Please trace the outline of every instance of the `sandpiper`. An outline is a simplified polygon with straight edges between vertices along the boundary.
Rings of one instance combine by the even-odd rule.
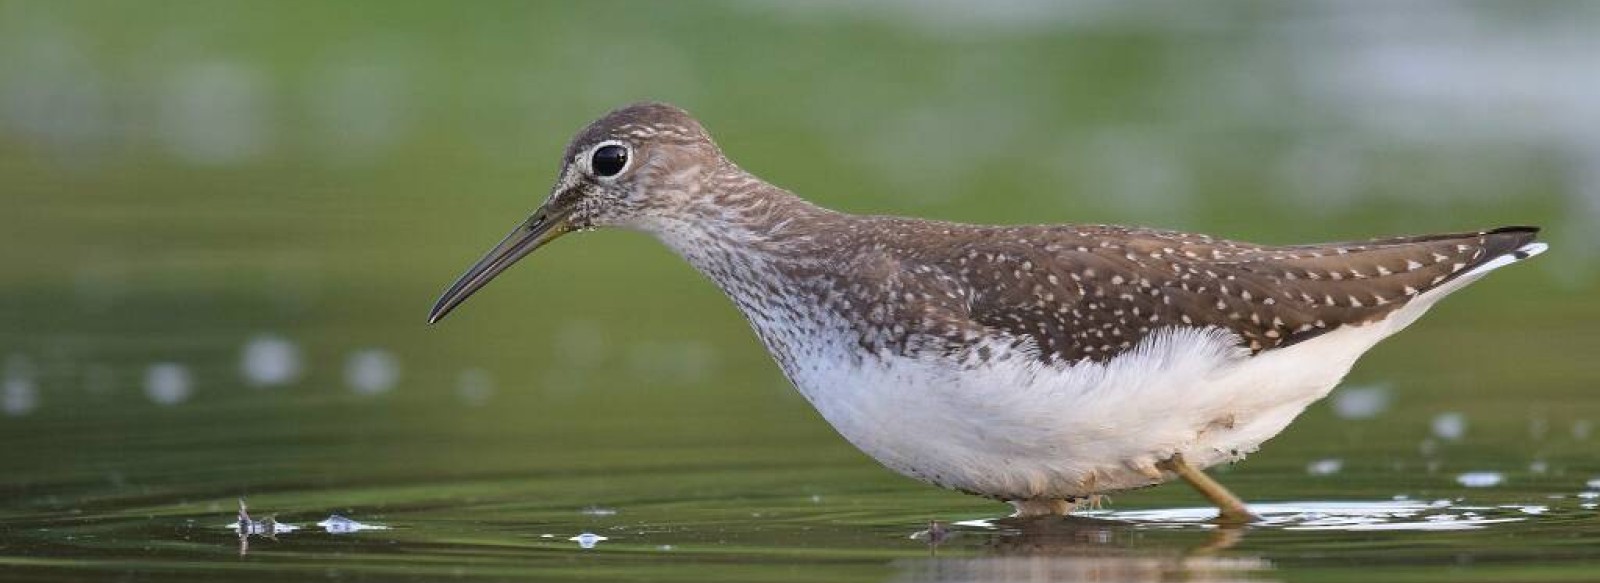
[[[1250,521],[1248,506],[1201,470],[1251,453],[1334,387],[1364,352],[1417,319],[1436,301],[1495,269],[1545,251],[1532,226],[1331,244],[1264,246],[1178,232],[1101,225],[984,226],[884,216],[860,216],[821,208],[760,179],[730,161],[696,119],[671,104],[641,103],[615,110],[584,128],[567,146],[558,179],[543,204],[448,289],[429,313],[432,324],[526,254],[568,232],[615,226],[650,233],[681,256],[731,298],[791,382],[845,439],[896,472],[933,484],[1011,503],[1018,515],[1063,514],[1088,497],[1183,478],[1219,507],[1222,521]]]

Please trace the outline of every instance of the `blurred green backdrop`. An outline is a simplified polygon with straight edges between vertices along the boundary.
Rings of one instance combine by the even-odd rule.
[[[1546,225],[1552,253],[1484,280],[1370,354],[1329,405],[1319,405],[1227,480],[1250,499],[1369,498],[1457,492],[1460,472],[1499,471],[1515,489],[1479,496],[1518,498],[1572,491],[1600,470],[1589,428],[1600,415],[1596,290],[1600,248],[1600,57],[1600,6],[1592,3],[996,3],[980,11],[961,3],[745,2],[119,2],[0,1],[0,408],[0,518],[59,529],[123,515],[227,518],[234,496],[309,514],[349,507],[425,520],[536,523],[590,504],[658,509],[655,520],[680,526],[702,511],[730,521],[789,499],[857,496],[870,525],[907,525],[931,516],[999,514],[992,504],[904,481],[852,450],[790,390],[730,304],[688,267],[643,235],[605,232],[568,238],[524,262],[437,327],[422,324],[435,295],[544,197],[569,135],[609,109],[641,99],[669,100],[698,114],[733,159],[772,182],[833,208],[980,222],[1116,222],[1201,231],[1270,244],[1527,224]],[[4,553],[113,560],[118,553],[16,530]],[[1187,490],[1164,488],[1117,497],[1123,507],[1195,502]],[[170,551],[184,561],[232,550],[202,538]]]

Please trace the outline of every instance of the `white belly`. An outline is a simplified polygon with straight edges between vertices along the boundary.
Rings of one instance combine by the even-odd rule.
[[[1360,356],[1379,341],[1411,323],[1439,298],[1476,278],[1471,276],[1425,295],[1385,320],[1362,326],[1347,326],[1290,347],[1247,357],[1234,338],[1220,331],[1190,328],[1161,330],[1130,351],[1104,364],[1085,363],[1070,367],[1050,367],[1022,355],[973,370],[946,359],[868,359],[857,365],[836,350],[852,348],[849,343],[824,341],[807,347],[788,374],[802,393],[847,440],[892,470],[933,484],[1005,500],[1071,499],[1160,483],[1174,477],[1157,469],[1157,463],[1177,453],[1198,469],[1240,459],[1282,430],[1308,406],[1330,393]]]
[[[1047,367],[1020,356],[977,369],[958,370],[950,361],[901,358],[848,367],[802,366],[795,373],[797,386],[846,439],[885,465],[901,473],[942,486],[1006,500],[1067,499],[1159,483],[1165,479],[1155,464],[1177,453],[1199,468],[1242,457],[1276,434],[1311,403],[1329,393],[1359,356],[1376,341],[1376,326],[1341,329],[1296,346],[1255,357],[1243,356],[1232,339],[1212,330],[1182,329],[1162,334],[1104,365],[1088,363],[1069,368]]]

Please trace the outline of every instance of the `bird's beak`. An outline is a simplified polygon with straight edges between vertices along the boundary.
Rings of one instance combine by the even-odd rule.
[[[438,300],[431,310],[428,320],[429,324],[436,323],[475,292],[520,259],[549,242],[572,230],[568,218],[571,211],[564,209],[552,209],[547,205],[534,212],[524,223],[519,225],[457,280]]]

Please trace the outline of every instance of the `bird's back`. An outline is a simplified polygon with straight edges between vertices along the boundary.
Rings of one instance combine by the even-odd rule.
[[[1339,328],[1380,322],[1421,296],[1501,258],[1519,259],[1533,251],[1536,227],[1507,227],[1483,231],[1294,246],[1262,246],[1191,234],[1110,226],[1041,226],[985,227],[895,219],[868,219],[878,223],[856,229],[858,261],[855,287],[875,290],[898,308],[897,320],[925,324],[904,334],[943,338],[947,350],[974,336],[1001,333],[1025,345],[1026,353],[1048,363],[1109,360],[1129,350],[1157,330],[1179,327],[1209,327],[1230,331],[1251,354],[1291,346]]]

